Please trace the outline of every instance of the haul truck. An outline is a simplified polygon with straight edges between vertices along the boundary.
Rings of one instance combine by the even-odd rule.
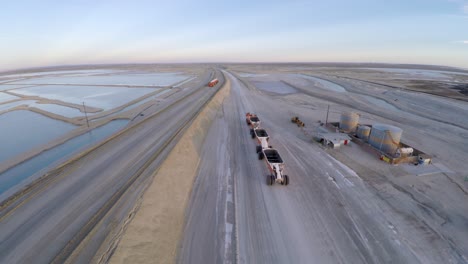
[[[258,155],[259,160],[265,159],[269,170],[270,170],[271,174],[267,176],[267,184],[272,186],[275,182],[283,185],[289,185],[289,177],[283,173],[284,163],[282,159],[277,150],[273,149],[271,145],[268,144],[269,136],[265,129],[260,128],[260,120],[255,114],[247,113],[246,116],[246,121],[248,125],[252,127],[250,131],[252,138],[257,138],[257,140],[260,145],[256,145],[256,151]]]
[[[246,121],[247,125],[254,129],[260,126],[260,120],[257,115],[253,114],[252,115],[249,111],[247,114],[246,112]]]
[[[255,128],[257,129],[251,129],[251,131],[250,131],[252,139],[254,139],[256,138],[259,145],[256,146],[256,152],[258,153],[263,149],[270,148],[272,147],[268,144],[269,138],[269,137],[265,129],[259,128]]]
[[[284,164],[282,159],[277,150],[270,148],[266,148],[258,152],[258,157],[261,161],[264,158],[271,173],[271,175],[267,175],[267,184],[272,186],[275,182],[283,185],[289,185],[289,177],[283,173],[284,168]]]

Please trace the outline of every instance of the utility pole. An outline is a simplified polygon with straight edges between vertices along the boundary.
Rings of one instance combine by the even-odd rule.
[[[327,126],[328,122],[328,118],[330,105],[329,104],[327,110],[326,121],[325,126]]]
[[[86,119],[87,125],[88,129],[89,127],[89,122],[86,109],[85,103],[83,101],[83,106]]]

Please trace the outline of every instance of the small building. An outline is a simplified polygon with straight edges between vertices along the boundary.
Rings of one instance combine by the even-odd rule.
[[[320,133],[320,132],[313,137],[315,141],[319,142],[326,146],[333,148],[333,149],[338,148],[342,145],[347,145],[350,143],[351,139],[347,134],[343,133],[324,132]]]

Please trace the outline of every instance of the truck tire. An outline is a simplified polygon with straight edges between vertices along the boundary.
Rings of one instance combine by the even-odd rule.
[[[257,145],[256,148],[256,153],[257,153],[261,152],[262,148],[260,145]]]
[[[255,137],[255,135],[253,131],[251,134],[251,138],[254,139]]]
[[[263,152],[259,152],[258,154],[258,158],[259,160],[263,160],[264,156],[264,153]]]
[[[289,179],[288,175],[284,175],[284,185],[289,185]]]
[[[267,185],[272,185],[271,176],[272,175],[267,175],[266,177],[266,181]]]
[[[270,175],[271,184],[272,186],[275,182],[275,178],[274,175]]]

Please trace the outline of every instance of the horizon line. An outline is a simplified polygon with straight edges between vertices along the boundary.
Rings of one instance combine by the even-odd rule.
[[[145,65],[161,65],[202,64],[273,64],[279,65],[284,64],[301,64],[305,65],[310,64],[332,64],[355,65],[363,64],[374,65],[392,65],[415,66],[438,67],[454,69],[459,70],[468,71],[468,68],[444,65],[434,64],[408,63],[377,62],[351,62],[329,61],[323,61],[297,62],[293,61],[287,62],[280,62],[278,61],[274,62],[270,61],[246,62],[218,61],[220,62],[141,62],[113,63],[95,63],[73,64],[56,64],[40,66],[29,67],[8,69],[4,70],[0,70],[0,75],[8,74],[17,72],[38,70],[41,69],[68,68],[85,67],[95,66],[96,67],[116,66]]]

